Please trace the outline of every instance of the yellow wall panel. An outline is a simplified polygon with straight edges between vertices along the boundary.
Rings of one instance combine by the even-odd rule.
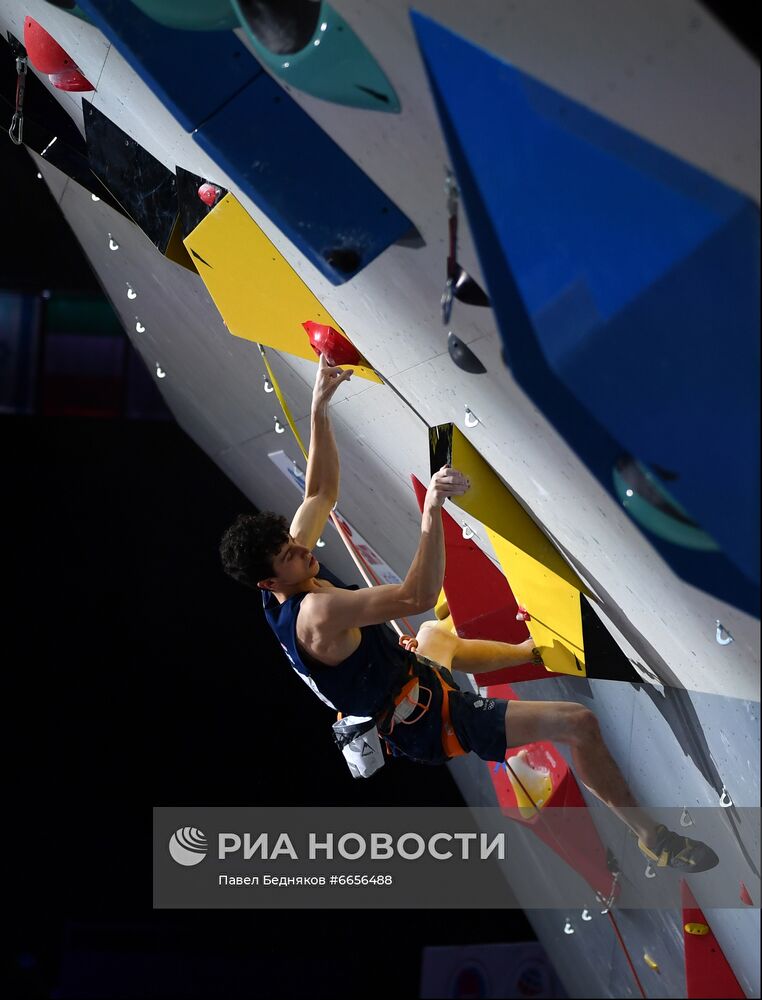
[[[317,357],[301,324],[308,320],[342,329],[251,218],[234,196],[228,193],[183,241],[194,263],[231,334],[317,363]],[[373,370],[365,365],[341,365],[369,381],[382,382]]]
[[[454,503],[484,525],[515,597],[531,614],[530,631],[548,669],[577,676],[585,675],[580,593],[588,593],[583,583],[540,528],[475,448],[454,425],[447,425],[443,432],[451,435],[451,465],[470,478],[471,487],[465,495],[451,498]]]
[[[581,676],[585,674],[585,665],[579,591],[540,562],[487,527],[488,535],[505,575],[518,602],[530,612],[531,620],[527,623],[536,646],[540,649],[545,666],[553,671]]]
[[[454,424],[452,430],[452,466],[465,474],[471,480],[471,488],[464,496],[452,498],[456,505],[517,546],[528,555],[580,592],[588,593],[583,583],[536,523],[502,482],[491,467]]]

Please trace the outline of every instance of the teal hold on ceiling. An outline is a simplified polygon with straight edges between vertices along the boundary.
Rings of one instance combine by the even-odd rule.
[[[376,60],[356,33],[343,17],[327,3],[310,4],[315,10],[306,26],[282,25],[277,21],[277,4],[272,4],[273,18],[253,18],[247,11],[247,5],[239,0],[230,0],[259,61],[275,76],[286,84],[318,98],[338,104],[370,110],[396,113],[400,111],[400,104],[394,89]]]

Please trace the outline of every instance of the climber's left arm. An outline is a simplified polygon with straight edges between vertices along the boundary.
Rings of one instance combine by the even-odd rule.
[[[329,401],[340,384],[350,378],[351,371],[329,366],[321,354],[311,407],[311,435],[305,487],[305,499],[295,514],[290,531],[293,539],[309,548],[314,547],[338,498],[340,472],[339,457],[328,410]]]

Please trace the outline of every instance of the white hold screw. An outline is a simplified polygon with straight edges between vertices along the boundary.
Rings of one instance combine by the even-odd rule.
[[[734,641],[733,637],[729,632],[722,624],[719,618],[716,622],[716,642],[721,645],[726,645]]]
[[[465,405],[465,426],[471,428],[475,427],[480,423],[479,419],[474,415],[468,405]]]

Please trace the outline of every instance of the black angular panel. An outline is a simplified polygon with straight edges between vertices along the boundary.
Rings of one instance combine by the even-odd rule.
[[[448,423],[429,428],[430,468],[432,477],[443,465],[452,465],[453,424]]]
[[[91,169],[131,218],[162,253],[166,252],[178,214],[177,188],[175,175],[126,133],[119,128],[87,100],[83,99],[86,139]]]
[[[633,667],[630,662],[584,596],[580,595],[581,614],[586,673],[589,678],[614,680],[642,684],[643,679]]]

